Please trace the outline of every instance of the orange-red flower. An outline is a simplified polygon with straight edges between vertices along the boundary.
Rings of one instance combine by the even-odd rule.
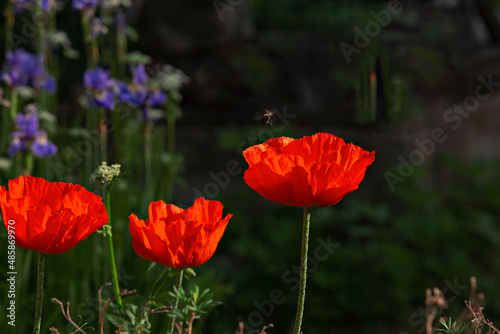
[[[81,186],[68,183],[58,182],[51,183],[41,178],[26,176],[21,176],[13,180],[9,180],[9,191],[0,185],[0,202],[5,228],[14,231],[15,244],[20,247],[48,254],[56,254],[66,252],[108,222],[108,217],[106,209],[100,197],[88,191]]]
[[[245,182],[262,196],[272,201],[282,204],[297,207],[324,207],[336,204],[347,194],[357,189],[364,176],[366,168],[374,161],[375,152],[368,152],[353,144],[346,144],[342,139],[326,133],[318,133],[314,135],[296,139],[285,137],[273,138],[262,144],[250,147],[242,152],[249,166],[244,175]]]
[[[133,238],[132,245],[136,253],[145,259],[159,263],[165,266],[179,269],[197,266],[202,264],[212,257],[229,221],[233,215],[229,214],[222,219],[223,206],[220,202],[198,198],[192,206],[185,210],[176,206],[162,201],[152,202],[149,207],[149,220],[141,220],[134,214],[130,214],[130,232]]]

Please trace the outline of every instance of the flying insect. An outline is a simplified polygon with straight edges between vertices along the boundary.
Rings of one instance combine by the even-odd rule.
[[[274,115],[270,110],[264,110],[267,112],[262,116],[261,120],[262,126],[265,127],[272,125],[272,123]]]

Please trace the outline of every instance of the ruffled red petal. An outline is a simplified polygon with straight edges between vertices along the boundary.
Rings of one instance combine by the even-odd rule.
[[[251,166],[272,155],[281,154],[284,148],[290,143],[294,141],[294,138],[284,137],[276,137],[269,140],[262,144],[252,146],[246,149],[243,154],[248,164]]]
[[[193,206],[185,210],[170,204],[166,204],[162,201],[151,203],[149,209],[149,217],[145,222],[130,214],[130,231],[133,238],[132,245],[137,254],[145,259],[159,263],[165,266],[176,268],[184,268],[197,266],[207,261],[214,253],[227,224],[232,215],[228,214],[225,218],[221,220],[223,207],[220,202],[207,200],[200,198],[195,201]]]
[[[55,254],[66,252],[108,222],[108,215],[100,197],[89,192],[79,185],[57,182],[51,183],[43,179],[29,176],[21,176],[9,182],[9,192],[4,188],[0,189],[1,208],[5,223],[9,220],[14,220],[16,227],[16,244],[21,247],[49,254]]]
[[[320,133],[294,140],[286,137],[275,138],[263,144],[248,148],[244,153],[245,158],[250,165],[244,176],[245,182],[262,196],[274,202],[296,207],[329,206],[336,204],[346,195],[356,189],[363,178],[366,169],[374,160],[374,152],[368,152],[353,144],[346,144],[342,139],[326,133]]]

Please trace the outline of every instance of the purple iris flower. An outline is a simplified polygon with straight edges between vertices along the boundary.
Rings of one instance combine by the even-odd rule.
[[[26,10],[33,10],[34,6],[37,4],[36,0],[15,0],[14,3],[14,12],[17,14],[22,12]],[[56,0],[42,0],[41,2],[42,10],[46,12],[48,12],[52,10],[53,9],[57,8],[57,4]]]
[[[122,11],[120,11],[115,15],[114,19],[114,23],[118,31],[125,33],[127,27],[127,23],[126,16]]]
[[[134,107],[140,107],[144,105],[147,98],[148,94],[147,90],[142,86],[136,85],[129,85],[124,82],[119,81],[118,84],[118,98],[120,102],[126,103]]]
[[[133,107],[140,108],[143,110],[144,118],[148,118],[147,111],[149,108],[154,107],[163,103],[166,101],[166,94],[161,90],[155,87],[146,86],[149,78],[146,72],[144,64],[141,64],[132,69],[133,75],[132,84],[127,84],[123,82],[118,82],[118,98],[120,102],[129,104]]]
[[[98,7],[98,6],[101,2],[101,0],[73,0],[72,3],[72,7],[75,9],[81,10],[94,9]]]
[[[43,66],[43,55],[35,55],[22,49],[18,49],[18,50],[6,52],[6,59],[2,73],[2,81],[3,81],[12,88],[27,86],[31,85],[31,86],[53,92],[55,89],[56,84],[54,78],[49,75],[45,70]]]
[[[110,70],[107,71],[100,67],[93,70],[87,70],[84,74],[84,84],[87,90],[92,92],[92,97],[90,98],[91,104],[96,106],[105,108],[109,110],[114,109],[114,96],[113,92],[115,85],[115,80],[110,77]]]
[[[26,106],[24,114],[18,114],[15,123],[18,130],[12,134],[13,140],[8,150],[8,155],[11,156],[20,151],[27,151],[29,148],[36,157],[49,157],[54,156],[57,152],[57,147],[47,139],[47,134],[43,131],[39,130],[39,122],[36,107],[33,105]]]

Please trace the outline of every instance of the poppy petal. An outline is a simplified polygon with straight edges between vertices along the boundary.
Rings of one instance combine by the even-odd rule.
[[[198,198],[193,206],[184,210],[171,204],[166,204],[162,201],[151,203],[149,207],[149,218],[145,221],[139,219],[133,214],[129,215],[130,223],[129,228],[133,239],[131,244],[138,255],[148,260],[156,262],[166,266],[179,269],[201,265],[213,255],[228,222],[232,215],[228,214],[225,218],[221,220],[223,207],[220,202]]]
[[[108,215],[100,197],[89,192],[80,186],[67,183],[57,182],[52,183],[40,178],[28,176],[22,176],[10,181],[8,191],[3,187],[0,188],[0,204],[5,226],[9,220],[14,220],[16,228],[16,245],[25,248],[48,254],[56,254],[68,251],[99,228],[108,223]]]
[[[368,152],[353,144],[346,144],[343,139],[327,133],[318,133],[312,136],[307,136],[296,140],[286,137],[274,138],[263,144],[250,147],[243,153],[249,167],[244,176],[245,182],[262,196],[272,201],[290,206],[305,207],[317,206],[319,207],[335,205],[346,195],[356,189],[363,178],[367,167],[374,161],[374,152]]]
[[[276,154],[280,154],[288,144],[294,141],[294,138],[284,137],[278,137],[270,139],[263,144],[251,146],[244,151],[243,154],[248,164],[251,166],[257,163],[271,155]]]

